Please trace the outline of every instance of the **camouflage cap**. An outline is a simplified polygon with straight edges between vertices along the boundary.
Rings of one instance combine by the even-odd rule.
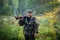
[[[27,13],[32,13],[34,11],[30,9],[29,10],[28,8]]]

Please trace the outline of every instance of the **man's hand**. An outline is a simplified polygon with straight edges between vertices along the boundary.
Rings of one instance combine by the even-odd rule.
[[[33,36],[38,37],[38,33],[34,33],[36,34]]]

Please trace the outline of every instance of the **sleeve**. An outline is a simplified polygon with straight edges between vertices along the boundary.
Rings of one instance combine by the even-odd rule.
[[[39,26],[37,22],[36,23],[36,18],[34,18],[34,21],[35,33],[38,33],[38,26]]]
[[[18,23],[21,27],[22,26],[24,25],[24,16],[22,20],[21,18]]]

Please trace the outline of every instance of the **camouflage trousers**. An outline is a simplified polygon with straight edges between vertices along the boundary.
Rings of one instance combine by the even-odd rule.
[[[25,40],[35,40],[35,36],[33,35],[28,36],[30,35],[23,35],[25,36]]]

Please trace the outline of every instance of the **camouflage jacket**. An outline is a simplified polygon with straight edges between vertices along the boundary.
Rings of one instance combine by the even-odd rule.
[[[24,16],[22,20],[19,20],[19,25],[22,26],[24,25],[24,32],[23,30],[24,34],[29,35],[33,35],[34,33],[38,33],[38,24],[36,22],[36,18],[34,17],[29,18],[26,16]]]

